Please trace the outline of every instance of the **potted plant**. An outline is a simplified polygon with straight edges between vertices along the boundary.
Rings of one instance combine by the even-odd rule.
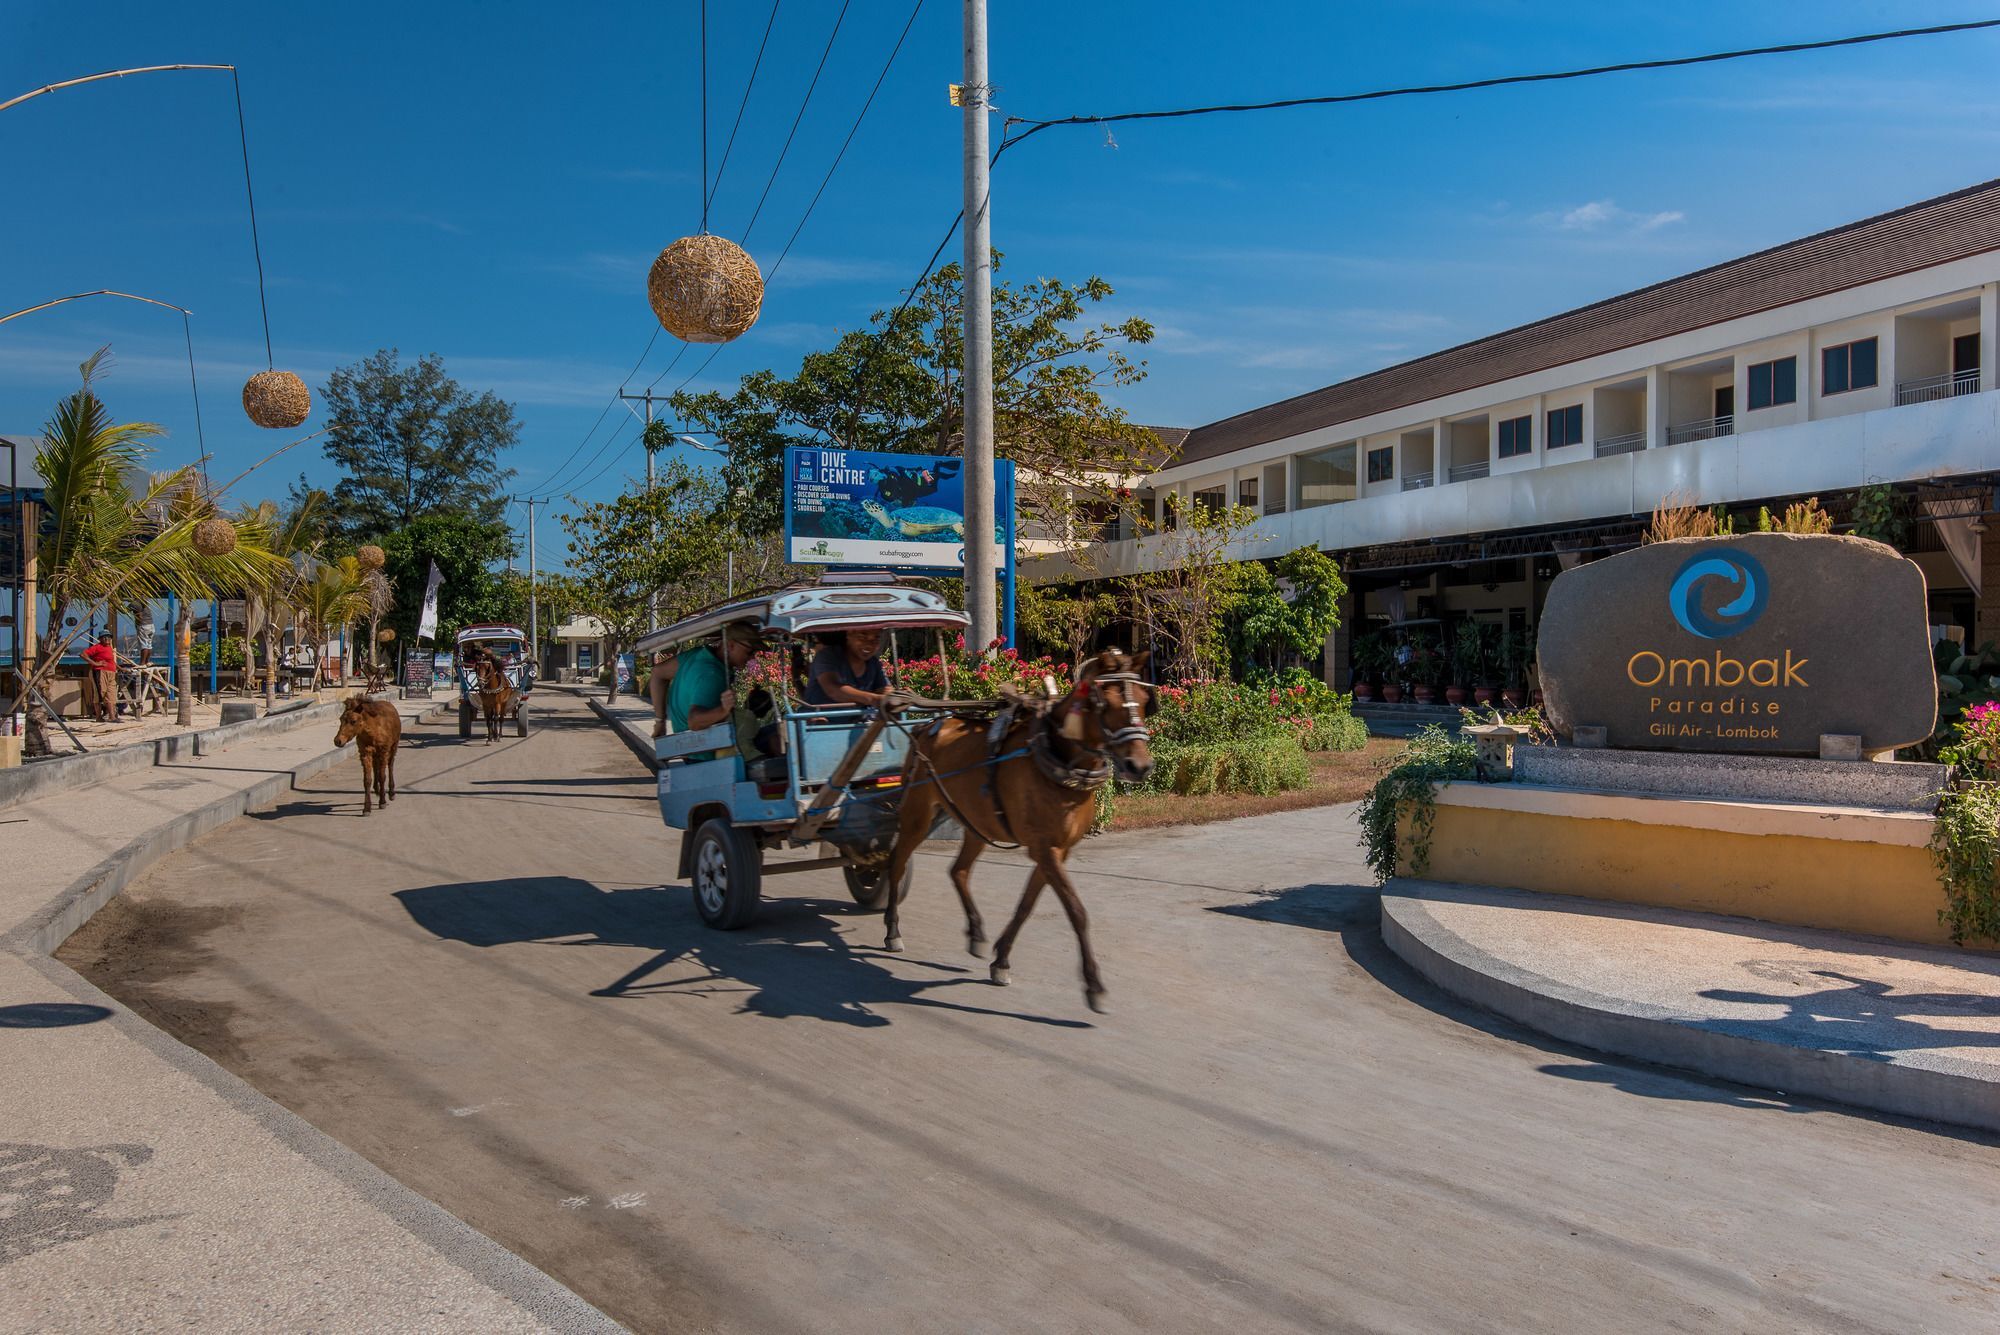
[[[1445,693],[1447,703],[1458,708],[1464,704],[1469,688],[1473,688],[1483,673],[1485,645],[1479,624],[1468,619],[1460,623],[1450,642],[1450,677]]]
[[[1380,659],[1381,695],[1384,702],[1391,704],[1401,703],[1405,693],[1405,682],[1409,675],[1408,646],[1389,638],[1385,632],[1380,642]]]
[[[1410,671],[1416,703],[1427,705],[1435,702],[1439,683],[1444,671],[1444,659],[1440,647],[1419,639],[1411,645]]]
[[[1504,628],[1492,623],[1480,623],[1478,627],[1481,649],[1481,659],[1478,678],[1474,686],[1474,700],[1477,705],[1489,707],[1497,696],[1500,683],[1496,675],[1496,666],[1500,656],[1500,643]]]
[[[1373,699],[1376,680],[1380,670],[1379,636],[1375,634],[1364,634],[1352,637],[1349,650],[1352,669],[1352,692],[1356,701],[1366,702]]]
[[[1519,709],[1527,703],[1526,678],[1528,662],[1532,652],[1532,635],[1524,629],[1509,629],[1502,639],[1503,661],[1502,703],[1506,708]]]

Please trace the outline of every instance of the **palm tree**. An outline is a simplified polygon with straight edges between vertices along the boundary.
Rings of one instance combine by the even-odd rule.
[[[41,588],[57,611],[40,655],[26,666],[20,696],[30,702],[28,751],[42,755],[48,750],[42,711],[31,703],[90,620],[81,615],[75,627],[64,629],[64,609],[106,607],[171,595],[187,600],[218,584],[248,583],[270,567],[269,553],[242,541],[228,556],[206,557],[194,547],[194,528],[213,511],[188,499],[206,492],[193,466],[151,477],[142,466],[153,451],[147,442],[166,434],[156,423],[114,423],[90,384],[108,349],[102,349],[81,365],[82,386],[57,407],[35,456],[35,469],[46,483],[44,499],[51,530],[39,549]]]
[[[356,621],[370,614],[371,600],[368,578],[361,570],[356,556],[345,556],[332,561],[312,559],[310,576],[301,583],[299,610],[316,647],[322,647],[331,639],[335,631],[344,631]],[[316,648],[313,689],[318,690],[324,667]]]

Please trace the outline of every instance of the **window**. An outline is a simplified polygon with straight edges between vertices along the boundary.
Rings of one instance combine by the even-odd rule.
[[[1367,480],[1371,483],[1388,481],[1394,477],[1394,446],[1386,446],[1369,451],[1367,461]]]
[[[1583,440],[1583,413],[1581,404],[1550,410],[1547,415],[1546,446],[1551,449],[1580,444]]]
[[[1287,491],[1287,481],[1286,464],[1282,462],[1266,465],[1263,471],[1264,511],[1266,515],[1282,514],[1286,511]],[[1352,475],[1351,463],[1348,471]]]
[[[1220,484],[1195,490],[1192,494],[1192,502],[1212,515],[1221,513],[1226,507],[1226,484]]]
[[[1162,531],[1175,531],[1178,526],[1179,511],[1181,502],[1178,494],[1170,491],[1159,496],[1159,526]]]
[[[1237,489],[1237,505],[1254,510],[1258,507],[1259,483],[1257,476],[1238,478]]]
[[[1356,494],[1356,445],[1351,442],[1296,457],[1296,470],[1299,509],[1304,509],[1352,500]],[[1274,491],[1272,500],[1278,499]]]
[[[1530,454],[1533,448],[1531,415],[1501,421],[1498,425],[1498,456],[1503,459]],[[1580,419],[1580,404],[1578,410]]]
[[[1873,387],[1878,384],[1878,342],[1875,337],[1822,349],[1822,396]]]
[[[1796,357],[1788,357],[1751,365],[1748,371],[1748,409],[1751,411],[1796,403]]]

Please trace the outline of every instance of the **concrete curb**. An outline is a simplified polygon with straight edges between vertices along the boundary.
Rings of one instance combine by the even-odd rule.
[[[652,741],[641,735],[600,701],[586,696],[585,701],[594,712],[611,726],[616,736],[650,769],[657,771],[660,765]]]
[[[311,705],[295,705],[256,719],[198,730],[61,759],[38,761],[0,772],[0,809],[156,765],[176,763],[197,756],[213,755],[241,741],[280,734],[309,723],[332,719],[341,709],[337,701]]]
[[[1698,1019],[1648,1004],[1604,996],[1554,981],[1479,949],[1442,924],[1428,911],[1418,887],[1392,881],[1381,896],[1381,930],[1388,948],[1431,982],[1463,999],[1560,1040],[1606,1053],[1679,1068],[1749,1086],[1797,1094],[1863,1109],[2000,1133],[2000,1088],[1988,1080],[1931,1068],[1906,1066],[1704,1027]]]
[[[103,1007],[124,1034],[212,1090],[300,1155],[351,1188],[434,1252],[557,1332],[625,1330],[560,1283],[400,1182],[201,1054],[143,1020],[51,956],[56,947],[151,865],[203,834],[253,810],[271,806],[298,783],[328,769],[350,753],[347,748],[332,748],[173,820],[126,845],[58,893],[51,901],[0,937],[0,948],[20,956],[36,971],[82,1003]],[[415,722],[433,722],[448,715],[448,706],[434,705],[416,716]]]

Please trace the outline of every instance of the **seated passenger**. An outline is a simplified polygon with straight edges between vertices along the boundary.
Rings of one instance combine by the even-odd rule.
[[[804,697],[805,704],[821,707],[835,707],[845,705],[873,706],[881,703],[889,687],[879,655],[883,633],[878,629],[847,630],[841,640],[826,639],[810,665]]]
[[[738,623],[727,627],[723,637],[723,656],[704,643],[684,651],[673,666],[665,692],[667,720],[675,733],[708,728],[730,719],[736,707],[735,692],[729,687],[732,674],[740,671],[763,646],[761,638],[750,626]]]

